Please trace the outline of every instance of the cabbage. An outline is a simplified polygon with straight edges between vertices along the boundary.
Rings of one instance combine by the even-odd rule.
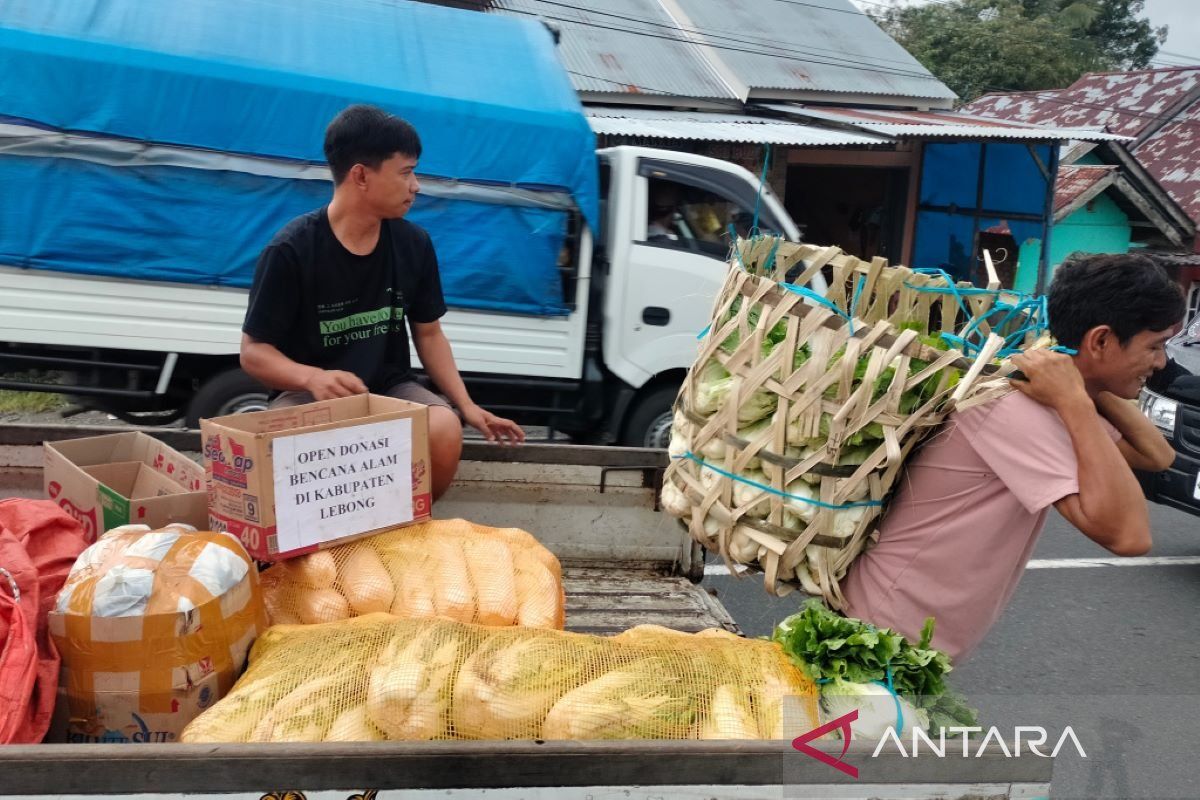
[[[852,739],[861,738],[870,741],[878,741],[889,728],[896,729],[898,707],[902,718],[902,729],[896,732],[903,740],[911,737],[914,726],[928,731],[929,717],[927,712],[914,706],[907,700],[889,691],[886,687],[876,683],[856,683],[836,678],[822,686],[821,697],[821,706],[828,719],[835,719],[858,709],[858,718],[850,723]]]
[[[765,518],[770,512],[770,494],[757,487],[743,481],[750,481],[762,485],[768,485],[766,475],[758,470],[744,470],[740,476],[743,480],[734,481],[732,500],[736,508],[742,508],[753,503],[753,507],[745,515],[754,518]]]
[[[758,542],[750,538],[745,532],[747,527],[739,525],[733,531],[729,541],[729,552],[731,557],[739,563],[748,564],[758,560],[760,552],[763,548]]]
[[[777,408],[778,396],[773,392],[764,389],[760,389],[752,394],[748,399],[744,400],[738,412],[738,422],[743,424],[756,422],[770,415]]]
[[[838,465],[843,466],[858,466],[864,463],[868,458],[878,447],[874,444],[866,445],[848,446],[841,449],[838,459]]]
[[[811,522],[819,507],[810,502],[805,502],[798,498],[805,498],[812,500],[818,500],[818,492],[804,480],[798,480],[789,484],[786,491],[790,495],[794,496],[785,499],[785,507],[789,510],[804,523]]]
[[[700,415],[708,416],[714,413],[719,409],[732,388],[732,379],[729,372],[716,360],[710,360],[702,368],[697,378],[695,386],[694,406],[693,410]]]
[[[691,426],[683,427],[677,425],[673,427],[671,437],[668,448],[668,453],[671,458],[678,458],[683,456],[691,450]]]
[[[763,346],[763,356],[768,355],[776,345],[782,342],[786,336],[786,319],[781,319],[765,334]],[[732,332],[721,344],[719,348],[728,353],[733,353],[740,343],[740,330]],[[734,298],[729,311],[722,319],[717,327],[722,326],[735,317],[741,306],[742,297]],[[756,328],[761,317],[762,309],[760,305],[756,305],[747,313],[747,320],[751,328]]]
[[[697,378],[693,410],[700,415],[709,416],[717,412],[727,400],[733,387],[733,376],[715,359],[707,362],[702,368]],[[777,406],[778,398],[774,393],[764,389],[760,389],[744,400],[738,412],[738,422],[743,425],[759,421],[774,411]]]
[[[860,507],[842,509],[834,512],[831,535],[841,538],[848,538],[853,535],[858,525],[871,509],[861,505]]]
[[[684,518],[689,517],[691,510],[691,503],[685,493],[671,480],[666,480],[663,484],[660,496],[663,510],[675,517]]]

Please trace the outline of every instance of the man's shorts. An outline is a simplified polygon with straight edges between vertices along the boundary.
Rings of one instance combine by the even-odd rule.
[[[382,394],[391,397],[428,406],[442,406],[458,414],[458,412],[446,398],[434,392],[415,380],[410,380],[398,384]],[[284,391],[270,401],[269,408],[274,409],[291,407],[316,402],[311,393],[300,391]]]

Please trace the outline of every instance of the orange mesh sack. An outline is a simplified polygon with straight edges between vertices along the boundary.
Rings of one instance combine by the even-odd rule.
[[[254,564],[236,538],[217,532],[197,532],[182,524],[153,531],[141,524],[111,529],[78,557],[49,617],[49,630],[62,657],[62,681],[69,710],[68,739],[75,742],[174,742],[187,723],[216,702],[233,686],[254,640],[267,624]]]
[[[487,627],[442,620],[407,620],[375,613],[334,624],[271,627],[255,644],[246,673],[226,698],[191,723],[181,738],[184,742],[431,740],[436,739],[673,739],[784,738],[784,707],[800,708],[799,731],[817,726],[816,689],[775,643],[720,634],[632,633],[609,638],[550,630]]]
[[[378,535],[307,554],[270,567],[261,576],[265,601],[272,624],[309,624],[329,622],[381,611],[408,618],[440,617],[486,625],[563,629],[565,618],[565,597],[558,559],[524,530],[487,527],[456,519],[430,521],[388,531]]]

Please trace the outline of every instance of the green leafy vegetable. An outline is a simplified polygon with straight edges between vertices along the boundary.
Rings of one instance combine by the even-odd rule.
[[[942,726],[975,724],[976,714],[956,695],[948,693],[944,675],[952,669],[949,657],[943,652],[930,647],[934,621],[929,618],[916,647],[890,629],[882,629],[857,619],[844,617],[827,608],[819,599],[813,598],[806,602],[800,612],[785,619],[775,629],[771,639],[779,643],[793,662],[814,680],[839,680],[857,683],[887,682],[890,667],[894,689],[897,693],[930,714],[935,730]]]

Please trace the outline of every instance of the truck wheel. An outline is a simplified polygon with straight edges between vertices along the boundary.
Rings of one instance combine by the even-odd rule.
[[[268,406],[268,390],[238,367],[217,374],[203,383],[188,406],[186,417],[187,426],[193,429],[198,428],[200,419],[266,410]]]
[[[622,445],[632,447],[667,448],[670,441],[673,416],[673,405],[679,391],[678,386],[664,386],[649,393],[639,400],[628,418],[621,441]]]

